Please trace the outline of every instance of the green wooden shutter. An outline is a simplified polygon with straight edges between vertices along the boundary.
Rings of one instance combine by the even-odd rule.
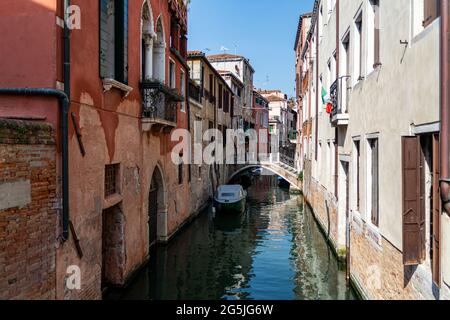
[[[107,62],[108,43],[109,33],[107,28],[108,12],[108,4],[109,0],[99,0],[100,11],[99,24],[100,24],[99,31],[99,49],[100,47],[99,56],[99,68],[100,78],[104,78],[108,77],[108,60]]]

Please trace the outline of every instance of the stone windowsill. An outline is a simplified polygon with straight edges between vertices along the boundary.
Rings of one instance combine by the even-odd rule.
[[[106,78],[102,80],[103,84],[104,92],[110,91],[113,88],[115,88],[122,91],[124,94],[125,99],[130,93],[133,89],[133,88],[125,84],[113,79],[109,78]]]

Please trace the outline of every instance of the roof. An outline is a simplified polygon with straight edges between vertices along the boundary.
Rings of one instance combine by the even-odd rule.
[[[269,95],[271,96],[267,96],[266,99],[270,102],[282,102],[287,101],[283,98],[281,98],[275,95]]]
[[[243,56],[239,55],[227,54],[217,54],[213,55],[210,55],[206,58],[212,62],[232,61],[241,60],[242,60],[246,63],[253,72],[254,73],[255,71],[251,64],[250,63],[249,59],[247,59]]]
[[[231,88],[219,72],[212,66],[210,62],[206,57],[206,56],[203,52],[198,50],[193,50],[195,51],[188,51],[187,58],[187,60],[191,60],[198,59],[202,60],[206,63],[213,73],[215,73],[217,77],[221,79],[225,85],[231,92],[233,94],[232,88]]]
[[[217,54],[215,55],[211,55],[207,56],[208,59],[212,61],[229,60],[234,60],[239,59],[237,60],[244,59],[244,57],[239,55],[227,54]]]
[[[260,94],[266,94],[277,93],[281,93],[282,91],[278,89],[273,89],[275,90],[258,90],[257,92]]]
[[[196,50],[192,51],[188,51],[188,56],[197,56],[204,55],[202,56],[206,55],[201,51]]]

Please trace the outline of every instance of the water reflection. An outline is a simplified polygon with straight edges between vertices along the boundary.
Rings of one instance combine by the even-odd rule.
[[[287,192],[278,188],[276,178],[263,176],[249,190],[248,211],[243,215],[233,215],[213,214],[211,210],[207,211],[166,247],[157,248],[153,253],[148,267],[142,271],[128,288],[110,293],[108,299],[155,299],[159,300],[190,299],[272,299],[281,300],[304,299],[348,299],[354,297],[345,284],[345,274],[339,271],[337,261],[330,251],[310,212],[303,210],[303,199],[299,196],[292,196]]]

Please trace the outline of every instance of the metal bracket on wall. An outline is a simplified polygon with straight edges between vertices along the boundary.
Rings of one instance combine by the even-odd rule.
[[[74,240],[74,242],[77,252],[79,258],[82,259],[83,257],[83,253],[82,249],[80,245],[80,241],[79,238],[78,238],[73,224],[71,220],[69,223],[69,224],[72,236]]]

